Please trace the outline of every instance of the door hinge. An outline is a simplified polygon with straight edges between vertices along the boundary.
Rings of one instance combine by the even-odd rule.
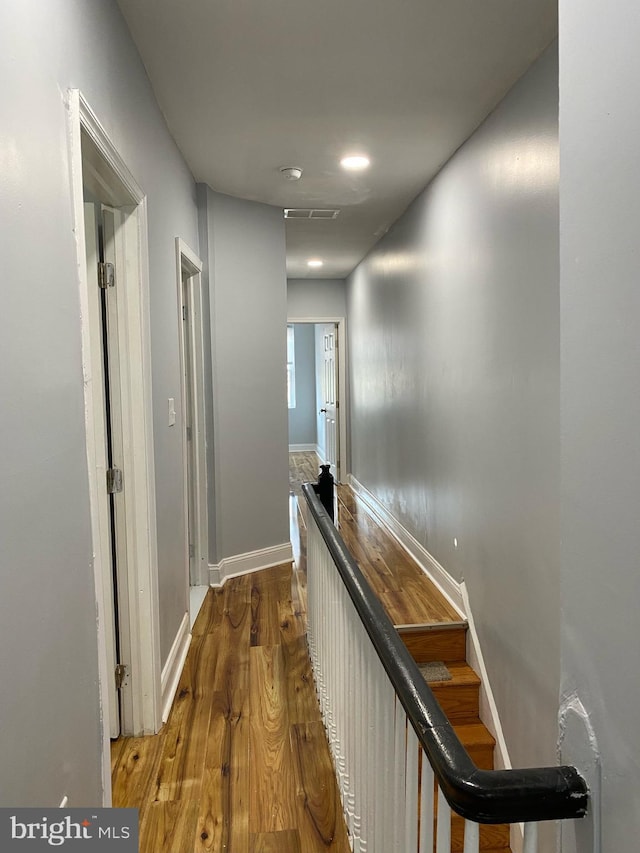
[[[113,263],[107,262],[98,262],[98,283],[100,288],[104,289],[115,286],[115,269]]]
[[[182,308],[182,317],[185,322],[187,318],[187,309],[185,305],[183,305]]]
[[[123,489],[123,475],[121,470],[116,468],[111,468],[106,470],[107,492],[109,494],[121,493]]]
[[[186,437],[188,442],[192,441],[192,429],[189,425],[186,428]]]
[[[195,556],[195,549],[193,544],[191,543],[189,543],[189,558],[194,558]]]
[[[127,672],[127,666],[124,664],[117,664],[115,668],[115,678],[116,690],[120,690],[123,686],[128,673]]]

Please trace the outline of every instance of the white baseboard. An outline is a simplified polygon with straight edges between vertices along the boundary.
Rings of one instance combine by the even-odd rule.
[[[309,443],[305,444],[289,444],[289,452],[303,452],[316,451],[316,447],[317,447],[315,443]]]
[[[392,535],[417,563],[462,617],[466,619],[465,602],[460,585],[444,568],[378,500],[375,496],[364,487],[351,473],[348,479],[349,484],[357,495],[382,525],[387,528]]]
[[[468,629],[467,636],[467,662],[481,678],[480,701],[480,717],[496,739],[496,745],[494,755],[495,769],[511,769],[511,762],[499,717],[498,712],[477,633],[467,590],[464,580],[461,585],[467,616]]]
[[[221,586],[229,578],[234,577],[272,567],[278,565],[292,562],[293,556],[291,542],[235,556],[224,558],[217,564],[209,566],[210,586]]]
[[[188,611],[184,616],[162,671],[161,678],[162,704],[162,723],[167,721],[189,648],[191,638]]]

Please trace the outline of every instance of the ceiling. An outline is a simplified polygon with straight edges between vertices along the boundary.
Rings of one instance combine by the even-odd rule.
[[[167,123],[196,180],[224,193],[285,208],[339,208],[341,212],[334,220],[286,220],[288,277],[345,278],[557,34],[557,0],[299,0],[118,0],[143,60]],[[342,156],[365,152],[372,162],[366,171],[347,173],[338,165]],[[298,166],[304,171],[300,181],[285,181],[279,170],[284,166]],[[312,256],[325,262],[320,270],[310,270],[306,261]]]

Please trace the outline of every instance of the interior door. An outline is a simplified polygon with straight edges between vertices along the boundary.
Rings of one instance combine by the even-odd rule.
[[[107,465],[111,475],[107,479],[107,489],[109,498],[116,653],[116,669],[121,672],[117,682],[121,729],[126,732],[134,731],[133,702],[130,679],[131,661],[131,640],[127,628],[131,623],[127,566],[127,536],[126,479],[122,417],[122,399],[127,390],[123,387],[120,368],[121,354],[126,351],[119,306],[118,270],[124,261],[118,250],[119,230],[121,226],[120,211],[103,204],[101,208],[101,222],[99,230],[99,256],[105,270],[103,285],[100,289],[104,378]]]
[[[196,426],[194,392],[194,345],[192,325],[193,303],[191,296],[189,275],[183,270],[182,280],[183,371],[184,405],[184,427],[186,434],[186,466],[188,521],[188,553],[190,586],[199,585],[195,555],[195,546],[198,533],[197,523],[196,468],[194,433]]]
[[[96,520],[99,530],[97,539],[100,543],[102,571],[102,594],[104,613],[104,629],[108,672],[114,675],[119,660],[116,597],[114,585],[113,522],[111,503],[106,486],[109,465],[108,438],[110,429],[107,408],[104,337],[103,300],[99,284],[98,267],[101,259],[102,227],[101,208],[93,203],[84,203],[85,231],[85,246],[89,287],[88,291],[89,303],[88,309],[91,320],[91,331],[90,338],[93,392],[98,398],[102,417],[93,422],[96,458],[95,462],[96,474],[101,484]],[[115,676],[107,678],[107,689],[109,709],[109,736],[116,739],[121,731],[118,693]]]
[[[337,328],[335,324],[324,324],[322,337],[323,345],[322,358],[323,362],[322,385],[322,394],[323,404],[320,409],[320,413],[324,415],[325,429],[325,462],[331,466],[331,473],[337,481],[337,471],[339,455],[338,438],[339,433],[338,426],[339,403],[337,397]]]

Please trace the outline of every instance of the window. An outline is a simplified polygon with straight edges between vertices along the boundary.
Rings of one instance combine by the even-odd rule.
[[[288,408],[293,410],[296,406],[295,387],[295,341],[294,326],[290,324],[287,327],[287,390]]]

